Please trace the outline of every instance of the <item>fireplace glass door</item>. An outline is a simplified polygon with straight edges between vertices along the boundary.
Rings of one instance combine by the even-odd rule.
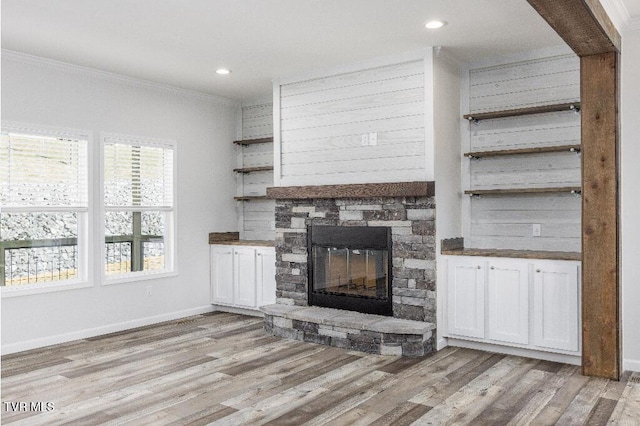
[[[313,226],[308,229],[309,279],[309,303],[312,305],[384,315],[392,315],[391,290],[391,230],[387,227],[369,227],[351,226],[347,227],[331,226]]]
[[[313,280],[315,292],[326,294],[355,296],[385,299],[389,296],[387,292],[388,260],[388,254],[386,250],[355,249],[348,248],[322,247],[315,246],[313,250],[314,273]]]

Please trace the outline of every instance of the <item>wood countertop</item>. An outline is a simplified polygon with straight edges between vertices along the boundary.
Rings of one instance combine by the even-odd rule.
[[[497,249],[485,249],[463,248],[455,248],[453,249],[443,249],[440,253],[444,255],[467,256],[502,257],[507,258],[534,259],[564,260],[575,261],[582,261],[582,254],[578,252],[545,251],[523,250]]]
[[[248,246],[271,247],[275,247],[275,241],[255,240],[229,240],[227,241],[217,241],[209,244],[214,245],[222,245],[243,246]]]

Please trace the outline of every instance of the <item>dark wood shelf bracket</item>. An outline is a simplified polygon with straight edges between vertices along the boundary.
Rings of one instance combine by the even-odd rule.
[[[520,116],[563,111],[573,111],[576,113],[580,113],[580,102],[573,102],[571,103],[566,103],[529,107],[516,109],[493,111],[481,113],[464,115],[463,118],[473,123],[478,124],[482,120]]]
[[[516,155],[533,154],[564,152],[568,152],[581,153],[581,145],[562,145],[560,146],[539,147],[527,148],[509,149],[501,150],[468,152],[463,155],[474,161],[484,157],[492,157]]]
[[[549,187],[545,188],[516,188],[494,189],[465,190],[464,193],[473,197],[479,197],[483,195],[493,196],[508,195],[518,195],[550,193],[568,193],[580,196],[582,191],[580,187]]]

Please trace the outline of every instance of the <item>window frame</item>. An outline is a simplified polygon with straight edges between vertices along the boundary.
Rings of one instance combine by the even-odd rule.
[[[93,241],[94,205],[93,200],[94,192],[93,177],[94,145],[91,131],[78,129],[9,121],[2,121],[1,128],[2,133],[19,133],[39,137],[77,139],[86,142],[86,164],[87,204],[86,208],[78,209],[71,208],[38,206],[30,207],[0,207],[0,212],[18,213],[35,212],[75,212],[78,216],[77,242],[78,264],[78,273],[77,277],[70,279],[12,286],[1,286],[0,291],[0,298],[5,298],[85,288],[93,286],[90,279],[94,274],[94,262],[90,262],[90,254],[94,245]]]
[[[177,159],[177,144],[176,140],[154,138],[123,134],[102,132],[100,136],[100,153],[99,170],[100,176],[99,195],[100,199],[99,230],[99,256],[100,262],[96,262],[100,267],[101,285],[110,285],[161,278],[178,276],[177,253]],[[106,206],[105,193],[105,145],[113,143],[119,143],[134,146],[147,146],[172,150],[172,207],[166,210],[163,240],[165,251],[165,266],[162,270],[132,271],[120,274],[106,275],[105,223],[106,214],[110,209]],[[129,207],[123,207],[120,211],[146,211],[144,210],[136,210]]]

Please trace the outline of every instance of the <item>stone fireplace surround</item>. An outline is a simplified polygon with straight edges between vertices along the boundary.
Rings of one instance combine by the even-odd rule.
[[[268,188],[266,196],[276,199],[276,304],[263,307],[266,331],[272,335],[379,354],[420,356],[434,351],[436,313],[435,222],[434,186],[432,182],[407,182],[401,183]],[[307,228],[315,225],[340,226],[363,226],[390,227],[392,234],[392,296],[393,318],[334,309],[308,306]]]

